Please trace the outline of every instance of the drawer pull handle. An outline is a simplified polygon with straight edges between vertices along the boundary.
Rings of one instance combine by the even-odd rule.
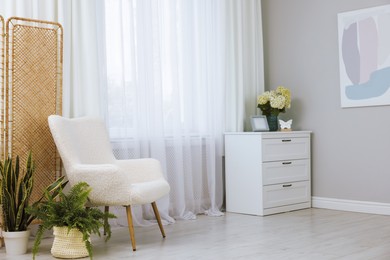
[[[287,165],[292,164],[292,162],[282,162],[283,165]]]
[[[291,184],[284,184],[283,187],[291,187],[293,185]]]
[[[282,139],[282,142],[291,142],[291,139]]]

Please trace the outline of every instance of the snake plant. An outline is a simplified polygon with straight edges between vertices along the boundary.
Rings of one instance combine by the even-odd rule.
[[[25,231],[35,218],[35,217],[26,210],[30,205],[30,198],[33,190],[34,182],[35,163],[33,161],[31,152],[29,152],[25,170],[21,170],[19,164],[19,156],[16,157],[15,163],[13,166],[13,159],[9,156],[2,162],[0,162],[0,176],[2,180],[2,185],[1,190],[4,221],[3,225],[4,227],[4,231],[12,232],[17,231]],[[61,177],[45,189],[52,193],[55,198],[58,194],[59,189],[64,187],[67,182],[63,183],[64,177]],[[43,194],[40,199],[32,204],[31,206],[39,204],[44,197]]]

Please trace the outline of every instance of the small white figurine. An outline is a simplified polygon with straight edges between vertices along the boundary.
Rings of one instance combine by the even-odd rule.
[[[279,119],[279,122],[281,131],[291,131],[291,127],[292,123],[293,120],[291,119],[285,122],[285,121]]]

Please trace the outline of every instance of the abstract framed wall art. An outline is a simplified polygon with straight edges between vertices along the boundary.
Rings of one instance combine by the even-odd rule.
[[[341,13],[338,14],[339,54],[340,85],[341,95],[341,107],[354,107],[371,106],[390,105],[390,5],[389,5]]]

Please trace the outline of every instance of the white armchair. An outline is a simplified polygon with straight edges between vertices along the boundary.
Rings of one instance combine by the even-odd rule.
[[[81,118],[70,119],[55,115],[51,115],[48,119],[50,129],[65,169],[66,175],[71,186],[82,181],[89,183],[92,189],[90,196],[91,203],[98,206],[105,206],[105,210],[108,211],[110,206],[124,206],[126,210],[133,252],[136,248],[131,210],[131,205],[145,204],[151,203],[154,212],[161,232],[164,238],[165,234],[160,217],[155,201],[161,198],[169,193],[170,189],[168,182],[164,179],[159,161],[150,158],[140,159],[118,160],[114,157],[105,125],[102,120],[87,117]]]

